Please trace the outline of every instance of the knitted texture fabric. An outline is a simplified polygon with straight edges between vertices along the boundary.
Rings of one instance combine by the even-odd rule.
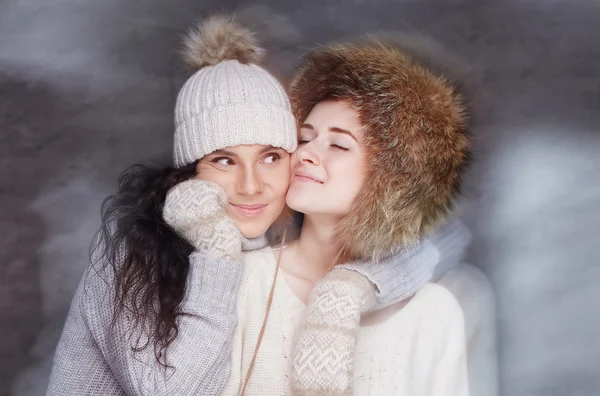
[[[220,187],[213,183],[196,179],[192,179],[178,184],[169,191],[166,198],[163,211],[163,216],[168,225],[195,247],[197,253],[216,258],[238,259],[241,252],[242,237],[234,221],[226,214],[227,197],[225,191]]]
[[[477,268],[463,264],[450,269],[437,283],[426,283],[407,302],[373,314],[384,314],[375,322],[363,323],[359,326],[355,350],[353,396],[427,395],[432,396],[497,396],[495,372],[494,329],[494,307],[489,282]],[[292,363],[294,339],[307,307],[298,297],[286,279],[285,271],[279,271],[267,327],[246,392],[246,396],[279,396],[292,395]],[[268,247],[263,250],[245,253],[244,272],[237,300],[237,313],[239,324],[233,336],[231,373],[222,393],[216,393],[222,396],[238,396],[253,356],[263,321],[276,266],[277,252]]]
[[[181,311],[187,314],[180,317],[179,334],[168,352],[168,360],[174,370],[166,370],[157,363],[151,346],[139,352],[132,352],[132,321],[125,315],[118,315],[115,326],[111,326],[114,309],[114,274],[107,268],[88,267],[76,292],[56,351],[47,396],[116,396],[129,394],[142,395],[185,395],[212,396],[220,394],[230,374],[232,338],[237,322],[235,307],[236,298],[243,272],[242,262],[215,258],[196,252],[190,255],[190,269],[186,286],[186,295],[181,305]],[[253,250],[266,246],[266,237],[250,239],[242,238],[242,250]]]
[[[184,56],[188,65],[196,71],[184,84],[177,97],[175,113],[174,160],[177,167],[191,163],[217,150],[238,145],[269,145],[293,152],[297,147],[296,124],[287,95],[279,81],[256,63],[264,51],[256,45],[252,32],[223,17],[212,17],[200,24],[196,31],[191,31],[186,38]]]
[[[311,295],[304,320],[298,330],[293,359],[292,386],[295,395],[351,395],[353,387],[353,371],[356,336],[362,314],[385,307],[410,297],[427,282],[435,281],[460,262],[471,239],[471,233],[457,217],[434,234],[422,240],[418,246],[401,250],[376,262],[358,262],[345,264],[334,269],[316,286]]]
[[[76,293],[55,356],[48,395],[118,395],[122,394],[155,395],[187,394],[204,395],[219,394],[229,374],[231,338],[236,325],[235,301],[243,270],[240,260],[242,238],[234,222],[226,213],[227,198],[225,192],[213,183],[193,179],[177,185],[168,192],[163,210],[164,221],[196,248],[190,256],[190,267],[186,284],[186,294],[180,306],[179,333],[168,349],[167,358],[172,368],[166,369],[158,364],[151,344],[139,351],[133,351],[141,337],[142,346],[147,336],[137,328],[127,314],[119,314],[113,324],[115,276],[110,266],[89,267]],[[245,247],[250,248],[264,244],[264,237],[245,241]]]
[[[246,238],[242,236],[242,251],[250,251],[265,248],[268,244],[268,240],[267,236],[264,234],[260,236],[255,238]]]
[[[375,303],[374,285],[366,278],[356,272],[347,270],[335,270],[316,286],[311,294],[305,320],[299,327],[294,351],[293,364],[292,390],[294,395],[329,396],[351,395],[353,374],[355,339],[359,328],[361,313]]]
[[[179,318],[179,334],[167,351],[168,362],[172,367],[167,369],[157,363],[152,344],[139,351],[134,351],[138,337],[142,336],[142,346],[145,338],[134,326],[132,319],[126,314],[118,315],[113,326],[114,300],[114,273],[109,267],[99,268],[90,266],[84,275],[75,294],[55,355],[47,395],[51,396],[164,395],[193,395],[212,396],[220,394],[230,373],[232,337],[237,324],[236,307],[236,297],[243,273],[243,263],[209,257],[205,254],[193,253],[190,257],[190,268],[186,285],[186,294],[180,306],[182,314]]]
[[[358,272],[367,277],[377,287],[376,294],[377,301],[372,310],[381,309],[400,301],[404,300],[414,294],[416,285],[420,285],[430,281],[435,281],[439,279],[449,270],[465,259],[467,251],[472,239],[472,233],[457,216],[454,216],[432,234],[426,237],[416,246],[398,250],[387,256],[382,257],[378,260],[350,262],[336,267],[348,269]]]
[[[175,115],[174,156],[176,166],[183,166],[217,150],[238,145],[269,145],[293,152],[297,148],[296,126],[287,96],[279,82],[265,70],[256,65],[244,65],[235,60],[227,60],[215,66],[202,69],[192,76],[181,89],[176,102]]]

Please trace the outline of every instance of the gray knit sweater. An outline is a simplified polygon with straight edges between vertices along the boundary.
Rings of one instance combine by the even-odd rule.
[[[190,257],[190,267],[185,296],[180,309],[188,315],[180,316],[178,336],[168,349],[168,362],[175,368],[166,370],[156,362],[152,345],[138,352],[131,350],[141,335],[142,346],[144,339],[140,332],[132,330],[132,324],[126,314],[120,315],[115,325],[111,327],[113,315],[114,280],[111,269],[102,270],[92,267],[87,269],[76,291],[55,356],[47,395],[96,395],[100,396],[119,395],[219,395],[230,373],[231,340],[237,323],[235,302],[243,270],[242,263],[207,258],[194,253]],[[411,295],[425,283],[438,277],[461,260],[471,236],[461,222],[455,221],[431,238],[425,239],[419,248],[393,255],[378,263],[347,263],[346,268],[358,271],[369,278],[377,286],[379,306],[383,307],[402,300]],[[416,265],[421,269],[408,278],[401,275]]]
[[[236,325],[235,308],[236,294],[242,274],[242,267],[240,263],[212,259],[192,253],[185,297],[182,302],[181,311],[187,313],[179,318],[179,335],[168,348],[167,361],[177,369],[166,370],[156,362],[152,345],[137,353],[132,350],[140,333],[131,331],[132,325],[124,312],[112,328],[114,288],[112,268],[98,273],[93,266],[87,269],[78,287],[55,355],[48,395],[104,395],[218,395],[228,376],[231,337]]]

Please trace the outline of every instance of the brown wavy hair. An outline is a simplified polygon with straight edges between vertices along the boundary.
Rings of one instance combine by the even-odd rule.
[[[139,351],[151,346],[157,361],[165,367],[169,367],[166,355],[167,349],[178,334],[178,317],[184,314],[179,308],[184,296],[189,267],[189,256],[193,250],[192,246],[172,230],[163,219],[162,212],[167,193],[172,187],[195,176],[197,162],[178,168],[169,166],[149,167],[134,164],[120,175],[117,194],[106,198],[102,205],[102,224],[90,248],[92,265],[104,268],[109,265],[114,273],[115,306],[112,325],[120,315],[126,314],[131,317],[134,327],[142,329],[146,340],[142,344],[139,339],[133,350]]]

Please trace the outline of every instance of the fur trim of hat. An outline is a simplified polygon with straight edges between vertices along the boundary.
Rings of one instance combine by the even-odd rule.
[[[398,247],[414,244],[427,233],[439,226],[447,217],[459,192],[461,179],[469,161],[471,148],[466,105],[457,84],[431,66],[436,60],[430,55],[426,62],[415,55],[417,47],[403,49],[399,42],[393,44],[370,40],[360,43],[334,44],[317,48],[305,55],[290,82],[289,93],[293,112],[300,126],[316,104],[325,100],[343,100],[357,111],[364,128],[362,143],[366,146],[367,158],[365,184],[355,199],[349,214],[342,219],[335,232],[335,242],[340,246],[345,258],[364,259],[376,257]]]
[[[196,71],[207,66],[213,66],[225,60],[237,60],[243,64],[253,63],[257,64],[263,56],[265,51],[259,46],[253,32],[236,23],[232,17],[221,15],[215,15],[197,24],[196,28],[190,29],[184,38],[181,52],[184,62],[189,69]]]

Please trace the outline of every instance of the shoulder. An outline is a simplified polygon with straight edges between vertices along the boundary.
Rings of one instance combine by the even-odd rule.
[[[493,291],[490,281],[482,271],[473,265],[463,263],[449,271],[437,282],[425,285],[413,298],[416,302],[420,301],[426,303],[431,309],[431,313],[437,315],[449,333],[454,329],[463,334],[469,339],[475,331],[482,326],[491,324],[495,316],[495,300]]]
[[[83,273],[72,301],[72,309],[79,310],[93,331],[100,330],[101,326],[92,324],[98,321],[106,322],[109,318],[112,319],[113,312],[115,308],[115,292],[116,286],[115,267],[104,257],[102,249],[97,248],[93,250],[89,261],[87,267]],[[121,256],[117,256],[117,260],[121,259]]]
[[[435,284],[445,289],[460,301],[467,300],[474,298],[493,298],[493,290],[490,282],[486,275],[478,268],[470,264],[462,263],[444,274]]]
[[[82,277],[80,286],[86,301],[90,303],[97,303],[99,298],[105,299],[113,296],[115,285],[115,268],[105,260],[93,257]]]
[[[478,316],[486,315],[494,310],[495,300],[493,289],[491,283],[486,275],[478,268],[472,265],[463,263],[449,271],[436,283],[438,287],[445,289],[462,309],[466,314]]]

